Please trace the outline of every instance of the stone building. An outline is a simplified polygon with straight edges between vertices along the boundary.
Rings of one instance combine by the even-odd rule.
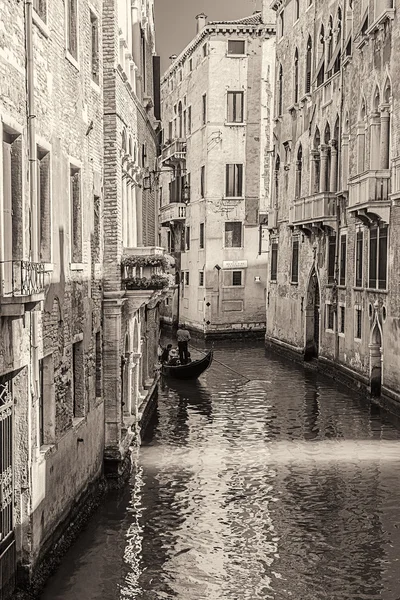
[[[17,563],[22,579],[27,582],[60,535],[68,515],[87,498],[102,472],[104,440],[101,364],[102,254],[101,233],[103,161],[101,21],[102,5],[101,0],[39,0],[0,2],[2,41],[0,51],[0,116],[1,120],[0,235],[0,435],[2,442],[0,468],[0,546],[1,598],[8,599],[12,592]]]
[[[228,333],[264,333],[265,327],[266,256],[263,245],[263,226],[270,195],[269,168],[272,126],[275,38],[274,12],[265,7],[264,13],[257,12],[249,17],[233,21],[207,22],[204,14],[197,15],[197,35],[172,63],[161,80],[163,147],[160,162],[160,212],[161,240],[176,257],[178,285],[173,300],[164,313],[164,318],[174,322],[181,321],[194,331],[206,336]]]
[[[156,245],[156,165],[157,157],[156,118],[159,114],[159,65],[154,46],[154,21],[153,0],[111,0],[104,3],[103,22],[104,48],[104,138],[105,148],[104,163],[105,175],[104,198],[104,364],[105,432],[105,473],[116,478],[123,472],[129,457],[129,447],[136,434],[136,428],[142,419],[148,398],[154,393],[157,380],[154,370],[159,338],[159,324],[158,307],[166,280],[161,274],[164,250]]]
[[[317,356],[321,365],[351,377],[376,394],[399,400],[400,389],[399,360],[399,228],[400,156],[398,110],[399,94],[396,64],[400,57],[397,42],[400,30],[398,15],[400,4],[392,0],[328,2],[320,0],[291,0],[272,4],[277,13],[276,92],[274,138],[273,194],[269,215],[270,243],[270,263],[267,299],[267,342],[293,351],[307,359]]]

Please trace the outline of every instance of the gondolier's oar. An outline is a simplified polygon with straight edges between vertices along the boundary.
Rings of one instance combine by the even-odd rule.
[[[231,371],[237,375],[247,380],[247,381],[251,381],[251,379],[233,369],[232,368],[213,357],[213,362],[215,362],[219,364],[225,368]],[[206,355],[208,353],[201,350],[192,344],[190,344],[195,350]]]

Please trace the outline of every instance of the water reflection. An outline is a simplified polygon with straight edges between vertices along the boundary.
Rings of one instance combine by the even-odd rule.
[[[79,570],[54,577],[42,599],[110,599],[249,600],[267,599],[328,600],[397,600],[400,596],[399,570],[400,544],[400,433],[385,415],[358,397],[311,372],[306,374],[297,366],[266,356],[262,348],[232,346],[214,351],[217,359],[234,369],[230,371],[218,362],[196,383],[164,381],[160,391],[158,409],[136,458],[136,469],[125,505],[119,505],[119,521],[102,512],[92,524],[91,546],[83,545],[72,550],[72,564],[79,565]],[[109,530],[114,544],[106,565],[110,580],[99,595],[99,586],[90,570],[93,547],[99,552],[104,529]]]

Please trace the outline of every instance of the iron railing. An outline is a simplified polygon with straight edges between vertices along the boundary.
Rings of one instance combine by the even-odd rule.
[[[45,265],[41,263],[37,263],[29,261],[21,260],[19,261],[5,261],[0,263],[1,271],[1,292],[2,296],[29,296],[42,293],[45,288]]]
[[[10,542],[0,554],[0,600],[10,600],[14,597],[14,593],[16,585],[16,548],[15,539],[11,539]]]

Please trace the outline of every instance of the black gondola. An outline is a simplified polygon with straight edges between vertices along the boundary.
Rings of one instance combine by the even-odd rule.
[[[199,376],[209,368],[212,362],[213,358],[213,352],[211,349],[202,359],[193,361],[186,365],[170,366],[166,364],[162,364],[162,374],[165,376],[185,380],[197,379]]]

